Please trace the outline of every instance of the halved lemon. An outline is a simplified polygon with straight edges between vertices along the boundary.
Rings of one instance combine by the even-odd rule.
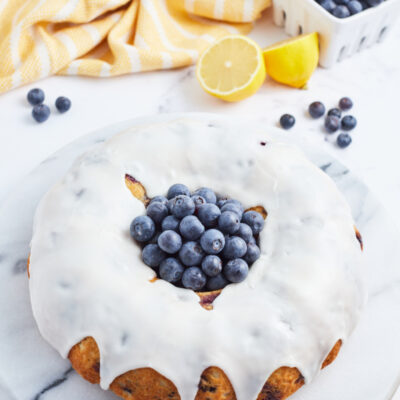
[[[253,40],[241,35],[226,36],[213,44],[201,55],[197,65],[197,77],[204,90],[210,94],[223,100],[233,102],[242,100],[254,94],[260,87],[265,80],[266,72],[261,48]]]
[[[297,88],[303,88],[307,83],[318,64],[319,56],[318,34],[315,31],[314,33],[301,35],[300,36],[279,42],[263,50],[263,53],[267,72],[270,77],[279,82]]]

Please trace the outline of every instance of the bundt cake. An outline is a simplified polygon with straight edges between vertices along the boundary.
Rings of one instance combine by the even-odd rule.
[[[126,400],[177,399],[190,400],[284,400],[313,378],[334,360],[359,319],[365,300],[361,263],[362,238],[355,228],[348,205],[330,178],[315,166],[295,147],[270,139],[265,132],[244,132],[232,122],[211,124],[191,119],[178,119],[171,122],[135,127],[97,145],[77,159],[67,174],[43,197],[36,211],[28,270],[32,309],[41,334],[64,357],[68,357],[73,367],[83,378],[113,392]],[[245,208],[260,212],[265,219],[265,226],[258,239],[261,253],[244,282],[230,284],[221,291],[195,292],[157,278],[157,271],[145,265],[141,258],[141,248],[129,235],[129,223],[136,217],[144,214],[149,200],[177,182],[185,183],[192,190],[206,185],[219,193],[241,200]]]

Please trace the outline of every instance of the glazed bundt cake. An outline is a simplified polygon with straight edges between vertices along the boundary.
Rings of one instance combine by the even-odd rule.
[[[68,357],[74,369],[85,379],[115,393],[126,400],[174,399],[193,400],[284,400],[313,378],[334,360],[358,321],[365,299],[361,265],[362,238],[355,228],[348,205],[330,178],[310,162],[299,149],[271,139],[263,132],[244,132],[232,123],[209,124],[191,119],[180,119],[173,122],[135,127],[95,146],[76,161],[64,178],[45,195],[36,211],[28,272],[33,313],[42,336],[64,357]],[[264,230],[256,236],[260,254],[243,282],[229,284],[221,290],[196,292],[160,279],[156,268],[151,268],[142,261],[140,245],[130,237],[129,224],[134,218],[145,214],[149,201],[177,182],[184,183],[192,190],[203,186],[212,187],[217,193],[241,200],[245,208],[259,212],[265,220]]]

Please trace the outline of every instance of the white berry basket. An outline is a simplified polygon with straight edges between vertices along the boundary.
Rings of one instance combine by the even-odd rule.
[[[394,25],[396,20],[400,13],[400,0],[387,0],[379,5],[368,9],[350,17],[343,19],[336,18],[324,9],[314,0],[273,0],[274,7],[273,11],[275,24],[285,28],[286,33],[293,36],[303,33],[319,32],[320,56],[319,62],[321,66],[328,68],[340,61],[384,39]]]

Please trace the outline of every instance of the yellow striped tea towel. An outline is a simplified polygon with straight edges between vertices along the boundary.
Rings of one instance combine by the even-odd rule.
[[[189,65],[195,62],[200,54],[210,43],[224,35],[235,33],[246,33],[251,29],[253,21],[270,5],[271,0],[0,0],[0,93],[53,74],[105,77],[143,71],[174,68]]]

